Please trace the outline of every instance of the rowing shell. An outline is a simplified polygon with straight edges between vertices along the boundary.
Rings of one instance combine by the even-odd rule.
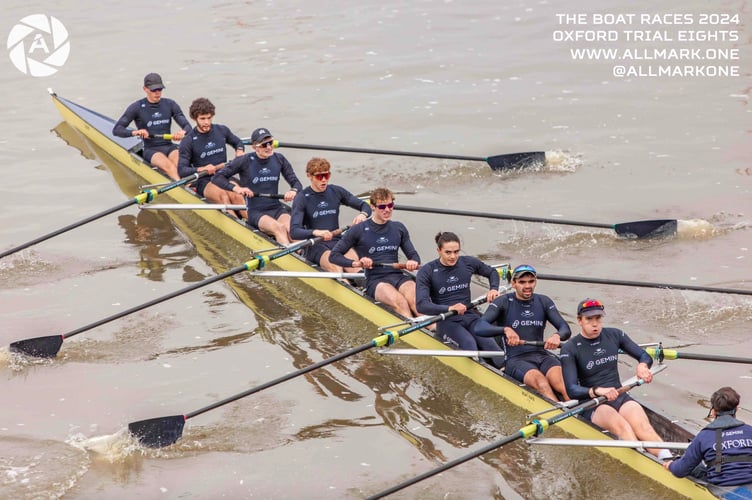
[[[144,161],[138,153],[142,147],[141,138],[120,138],[112,135],[114,120],[59,96],[50,90],[53,102],[66,122],[81,133],[98,148],[149,184],[164,184],[168,179]],[[552,403],[514,380],[486,365],[465,357],[449,357],[439,356],[437,360],[530,413],[540,412],[550,408]],[[676,478],[656,459],[646,453],[626,448],[598,448],[603,452],[666,487],[689,498],[717,498],[702,485],[685,478]],[[404,322],[402,318],[366,297],[356,289],[336,279],[319,279],[302,277],[301,281],[377,325],[398,324]],[[209,210],[195,210],[194,214],[251,251],[270,248],[275,243],[258,232],[253,232],[233,218],[219,211]],[[646,408],[656,429],[667,441],[686,441],[692,438],[692,434],[651,409]],[[559,426],[565,432],[580,439],[601,440],[607,437],[598,427],[578,418],[562,421]],[[275,265],[286,272],[304,273],[319,271],[297,255],[292,254],[276,260]],[[432,336],[429,332],[423,331],[403,338],[404,342],[417,349],[450,349]],[[179,204],[199,204],[204,202],[188,189],[175,189],[164,194]]]

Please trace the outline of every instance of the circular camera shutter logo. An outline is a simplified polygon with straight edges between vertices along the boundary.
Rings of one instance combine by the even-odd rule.
[[[11,30],[8,37],[7,44],[10,59],[16,68],[25,74],[37,77],[43,77],[53,75],[67,61],[70,50],[67,30],[61,22],[54,17],[41,14],[34,14],[23,18]]]

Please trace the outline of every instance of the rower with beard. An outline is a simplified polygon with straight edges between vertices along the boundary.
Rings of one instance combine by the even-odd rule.
[[[221,188],[245,196],[248,213],[247,225],[273,236],[279,244],[285,245],[290,243],[290,209],[278,200],[257,195],[274,195],[278,193],[280,176],[284,178],[291,187],[284,194],[284,201],[291,203],[302,186],[289,161],[282,155],[274,151],[274,138],[267,128],[258,128],[251,134],[251,141],[254,152],[237,157],[228,163],[212,177],[212,182]],[[240,185],[232,183],[230,179],[238,173]]]
[[[196,127],[181,140],[179,148],[178,174],[182,178],[205,171],[209,175],[198,179],[193,186],[199,196],[212,203],[221,204],[239,205],[244,203],[243,197],[239,194],[229,192],[210,182],[211,176],[224,167],[227,162],[227,144],[234,148],[235,157],[242,156],[245,152],[245,148],[241,139],[231,132],[227,126],[213,123],[213,118],[215,114],[215,107],[209,99],[200,96],[192,102],[189,111],[189,115],[196,123]],[[243,218],[247,215],[243,212],[237,215]]]
[[[467,305],[471,300],[471,292],[470,285],[472,276],[476,274],[488,278],[489,289],[486,295],[488,303],[499,297],[500,278],[496,270],[474,256],[460,255],[461,247],[459,238],[454,232],[439,232],[435,237],[439,257],[421,267],[417,275],[416,303],[419,314],[437,315],[456,310],[457,314],[439,322],[436,327],[436,335],[443,341],[463,350],[501,351],[500,347],[493,338],[477,337],[472,333],[473,327],[480,318],[480,313],[475,309],[468,310]],[[503,358],[500,351],[500,357],[483,358],[499,369],[503,364]]]
[[[502,336],[506,354],[505,373],[525,384],[551,400],[557,401],[556,393],[569,400],[564,383],[561,364],[558,358],[547,350],[559,348],[560,344],[571,336],[571,329],[558,310],[552,300],[548,296],[534,293],[537,282],[537,272],[531,265],[520,265],[513,270],[511,284],[514,291],[499,297],[491,303],[476,325],[473,333],[477,336],[486,337]],[[547,322],[552,324],[558,331],[544,341],[544,346],[525,345],[526,341],[543,342],[545,329]]]

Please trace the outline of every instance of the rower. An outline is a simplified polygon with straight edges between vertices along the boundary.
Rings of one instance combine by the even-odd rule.
[[[617,389],[622,385],[619,378],[618,361],[620,350],[637,360],[636,376],[649,384],[653,377],[650,370],[653,360],[647,352],[640,347],[624,332],[618,328],[603,327],[604,305],[598,300],[586,298],[579,303],[577,309],[577,319],[581,333],[570,340],[561,348],[560,355],[566,389],[570,396],[581,401],[602,396],[607,398],[606,402],[581,414],[585,418],[623,440],[663,441],[653,428],[642,406],[626,393],[619,393]],[[671,453],[666,449],[649,448],[646,450],[661,459],[671,458]]]
[[[247,225],[254,229],[258,229],[274,237],[279,244],[286,245],[290,243],[290,222],[289,207],[275,199],[257,195],[274,195],[278,194],[280,177],[284,177],[290,188],[283,196],[284,202],[292,202],[302,185],[298,179],[290,162],[282,155],[274,151],[274,138],[267,128],[256,128],[251,135],[251,142],[254,152],[237,157],[228,163],[212,177],[212,182],[221,188],[245,196],[248,213]],[[238,173],[240,186],[229,180]]]
[[[384,304],[405,317],[414,317],[417,313],[415,301],[416,290],[415,281],[413,277],[389,265],[397,263],[400,248],[408,259],[404,266],[409,272],[419,269],[420,256],[411,241],[407,228],[400,222],[391,220],[395,203],[393,194],[388,188],[377,188],[371,192],[370,203],[373,213],[372,218],[349,229],[331,251],[329,258],[333,264],[347,268],[366,269],[366,295]],[[344,256],[353,247],[360,258],[352,259]]]
[[[290,235],[293,240],[303,240],[320,236],[323,240],[306,249],[306,258],[326,271],[333,272],[343,272],[343,267],[331,263],[329,257],[331,250],[341,238],[333,233],[339,226],[340,205],[345,205],[361,212],[353,218],[352,226],[361,223],[371,216],[372,211],[368,203],[360,199],[341,186],[329,184],[331,176],[331,163],[324,158],[313,158],[306,164],[306,173],[311,185],[303,189],[293,200],[290,227]],[[351,249],[344,255],[350,259],[358,259],[355,250]],[[356,272],[351,268],[346,268],[345,272]]]
[[[677,477],[696,476],[714,485],[731,486],[752,483],[752,427],[736,418],[740,397],[732,387],[722,387],[713,393],[710,400],[711,408],[708,417],[713,417],[713,421],[701,430],[692,441],[684,455],[677,460],[665,462],[664,467]]]
[[[548,296],[534,293],[537,282],[537,272],[531,265],[518,265],[513,271],[511,284],[514,291],[499,297],[492,302],[475,326],[474,334],[483,337],[501,336],[506,348],[507,355],[505,373],[534,389],[552,401],[557,401],[556,392],[565,400],[569,399],[562,376],[561,364],[558,358],[547,350],[557,348],[572,335],[570,327],[560,314],[553,301]],[[547,321],[558,330],[544,341],[544,331]],[[532,342],[538,343],[544,342],[542,347],[525,343]]]
[[[243,155],[245,151],[242,139],[233,134],[227,126],[212,123],[215,112],[215,107],[209,99],[200,96],[192,102],[189,111],[189,117],[196,122],[196,126],[184,137],[179,146],[178,174],[181,179],[200,172],[207,172],[208,176],[200,178],[195,182],[194,187],[198,195],[211,203],[237,205],[244,204],[244,198],[239,194],[227,191],[210,182],[211,176],[224,167],[227,161],[227,152],[226,145],[233,146],[236,157]],[[242,218],[246,217],[245,210],[238,214]],[[236,183],[235,179],[230,181]]]
[[[474,324],[480,319],[480,313],[475,309],[468,309],[467,305],[471,300],[470,282],[473,275],[481,275],[488,279],[489,289],[486,295],[487,302],[491,302],[499,296],[500,277],[495,269],[473,256],[460,255],[460,239],[454,232],[439,232],[435,237],[439,257],[421,267],[417,275],[416,303],[419,314],[436,315],[455,310],[458,314],[436,324],[436,335],[446,343],[463,350],[501,351],[500,347],[493,338],[477,337],[472,333]],[[501,352],[499,357],[483,358],[497,368],[503,367],[504,359]]]
[[[113,135],[120,137],[138,136],[144,140],[143,159],[161,170],[173,179],[178,180],[178,146],[161,136],[171,133],[171,124],[173,119],[182,129],[172,134],[172,140],[180,141],[191,129],[190,123],[177,103],[170,99],[161,97],[165,87],[159,74],[155,73],[150,73],[145,76],[143,87],[146,97],[131,104],[113,127]],[[131,122],[135,122],[137,129],[133,130],[127,128]]]

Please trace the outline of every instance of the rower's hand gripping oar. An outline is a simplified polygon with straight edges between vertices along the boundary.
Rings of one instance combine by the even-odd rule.
[[[674,219],[637,221],[612,224],[579,221],[504,214],[472,211],[400,205],[396,205],[395,210],[451,215],[530,222],[612,229],[621,237],[632,238],[674,237],[677,233],[678,221]]]
[[[160,194],[175,188],[194,181],[207,174],[202,172],[174,181],[157,189],[148,189],[144,190],[133,198],[111,208],[93,215],[37,238],[0,253],[0,258],[2,258],[54,237],[118,211],[133,205],[137,205],[147,203],[152,201]]]
[[[244,271],[250,271],[262,268],[270,261],[283,257],[320,241],[320,237],[301,241],[273,254],[257,256],[239,266],[220,274],[206,279],[179,290],[107,317],[63,334],[33,338],[19,341],[9,344],[10,351],[37,357],[48,358],[56,356],[61,347],[64,340],[81,333],[173,298],[222,280]]]
[[[160,417],[129,423],[128,430],[143,446],[157,448],[171,445],[181,437],[186,420],[256,393],[302,375],[373,348],[391,345],[400,337],[455,315],[456,311],[452,311],[429,317],[420,322],[396,332],[387,331],[367,343],[290,373],[187,414]],[[473,300],[467,308],[475,307],[485,302],[487,297],[483,296]]]
[[[470,453],[448,462],[439,467],[401,483],[374,495],[367,497],[367,500],[379,499],[392,494],[435,475],[515,441],[541,435],[546,429],[555,424],[573,416],[578,415],[591,408],[598,406],[607,400],[606,396],[599,397],[588,400],[563,413],[547,419],[536,419],[512,434]],[[643,379],[638,379],[633,382],[625,385],[617,390],[620,394],[628,391],[635,387],[644,383]],[[656,374],[665,369],[666,365],[660,365],[651,369],[652,374]]]

